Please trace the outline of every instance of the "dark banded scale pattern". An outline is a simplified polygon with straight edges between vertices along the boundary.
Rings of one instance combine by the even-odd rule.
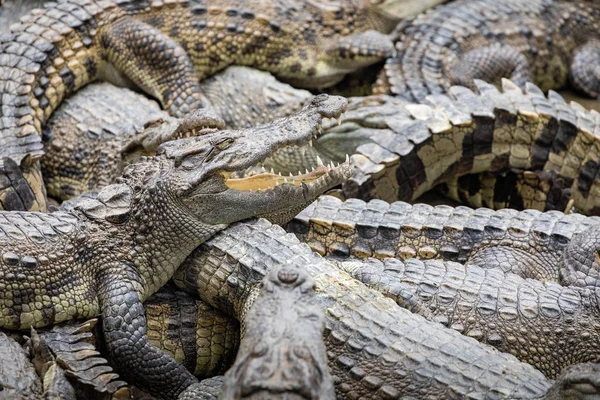
[[[320,255],[361,258],[375,257],[380,258],[393,257],[405,260],[411,258],[444,260],[475,264],[488,268],[499,268],[505,272],[512,272],[525,277],[547,281],[561,282],[560,264],[570,243],[574,240],[586,240],[585,232],[589,229],[597,229],[600,217],[586,217],[580,214],[565,214],[555,211],[543,213],[535,210],[518,211],[507,209],[495,211],[483,208],[471,209],[466,207],[434,206],[399,202],[389,203],[379,200],[365,201],[350,198],[344,202],[332,196],[321,196],[318,200],[299,214],[287,226],[287,230],[294,233]],[[577,246],[572,246],[572,251],[577,252]],[[583,272],[581,267],[575,269]]]
[[[502,91],[481,81],[476,81],[480,95],[460,86],[451,87],[447,95],[429,95],[422,104],[409,104],[384,97],[365,98],[363,102],[379,103],[370,107],[370,116],[361,126],[374,130],[365,143],[358,147],[352,157],[356,166],[354,176],[343,187],[344,196],[373,199],[413,201],[436,185],[454,181],[463,175],[482,173],[500,173],[512,169],[534,173],[545,171],[555,171],[554,181],[562,180],[561,193],[568,191],[576,209],[586,214],[600,214],[600,114],[586,109],[574,102],[567,104],[561,96],[551,90],[546,97],[541,90],[529,83],[523,91],[507,79],[502,81]],[[528,196],[525,189],[519,192],[524,208],[548,209],[557,202],[551,186],[539,188],[537,197]],[[355,107],[351,102],[348,114],[361,111],[359,101]],[[377,126],[370,126],[368,119],[377,121]]]
[[[232,315],[243,315],[247,302],[255,295],[264,276],[280,265],[299,268],[308,272],[316,282],[317,303],[325,312],[326,325],[324,337],[337,396],[353,398],[398,399],[407,396],[440,399],[461,399],[468,395],[475,398],[510,398],[531,399],[542,398],[552,384],[540,372],[508,355],[476,341],[402,308],[378,292],[367,287],[336,267],[334,262],[322,258],[280,227],[262,220],[234,224],[200,246],[175,274],[174,279],[178,286],[193,291],[210,304]]]
[[[375,87],[375,92],[379,94],[390,94],[415,102],[421,101],[428,95],[445,94],[452,85],[462,85],[474,88],[473,79],[499,84],[501,78],[509,78],[522,87],[528,82],[533,82],[545,91],[560,88],[570,81],[575,87],[595,99],[600,93],[600,80],[594,72],[594,66],[598,64],[599,28],[600,5],[594,1],[579,0],[573,1],[547,0],[504,0],[500,3],[494,0],[457,0],[434,8],[399,26],[396,33],[399,37],[395,55],[388,59]]]

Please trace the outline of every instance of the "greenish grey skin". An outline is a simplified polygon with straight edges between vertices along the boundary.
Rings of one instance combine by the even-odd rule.
[[[475,398],[542,398],[549,389],[552,383],[530,365],[520,362],[512,356],[498,351],[400,307],[377,291],[370,289],[337,268],[333,262],[323,259],[297,240],[295,236],[264,220],[234,224],[203,244],[186,261],[173,277],[177,285],[198,294],[203,300],[227,313],[238,317],[243,315],[247,300],[256,294],[260,287],[260,282],[271,269],[281,264],[305,269],[316,282],[317,302],[325,313],[325,343],[338,398],[398,399],[404,396],[416,398],[456,399],[468,396]]]
[[[492,346],[503,352],[510,353],[522,361],[531,364],[551,379],[556,379],[563,369],[569,365],[590,362],[600,363],[600,288],[588,288],[566,287],[554,283],[525,279],[511,273],[505,273],[495,268],[489,269],[449,262],[410,259],[403,262],[396,259],[370,260],[342,260],[338,265],[359,281],[391,298],[399,305],[474,339]]]
[[[332,400],[336,398],[332,379],[327,362],[327,352],[323,340],[323,331],[326,326],[322,308],[318,305],[315,293],[315,282],[308,272],[297,265],[285,265],[273,269],[263,278],[260,291],[247,302],[242,319],[242,339],[239,352],[234,364],[225,375],[222,395],[222,399],[243,399],[264,400],[273,399],[300,400],[304,399],[319,400]]]
[[[38,400],[42,392],[42,388],[40,380],[26,353],[23,349],[15,340],[4,333],[0,331],[0,399],[5,400],[11,400],[15,399],[24,400]]]
[[[411,205],[403,202],[386,203],[380,200],[365,201],[350,198],[344,202],[332,196],[321,196],[318,201],[309,206],[288,223],[286,229],[295,234],[315,251],[324,256],[366,258],[370,257],[383,258],[390,257],[404,260],[412,258],[452,261],[488,268],[495,268],[527,278],[593,288],[598,286],[600,266],[595,256],[599,249],[598,228],[600,217],[587,217],[580,214],[566,214],[556,211],[542,212],[534,210],[517,211],[508,209],[495,211],[488,209],[471,209],[467,207],[433,206],[422,204]]]
[[[378,94],[392,94],[413,102],[422,100],[428,95],[445,94],[452,85],[461,85],[473,87],[473,79],[479,79],[492,83],[499,83],[500,78],[509,78],[522,87],[527,82],[533,82],[545,91],[562,87],[569,82],[591,97],[597,98],[600,93],[600,81],[597,74],[598,54],[600,34],[599,24],[600,6],[597,2],[584,0],[567,1],[553,0],[504,0],[500,6],[493,0],[459,0],[437,7],[405,23],[401,23],[397,29],[396,53],[388,59],[375,89]]]
[[[152,136],[151,131],[142,129],[155,121],[168,119],[167,113],[161,110],[157,103],[128,89],[116,87],[107,83],[95,83],[84,88],[67,99],[53,114],[43,131],[44,155],[41,164],[44,182],[49,198],[65,200],[92,190],[98,190],[114,181],[125,165],[138,159],[143,155],[152,155],[163,141],[174,139],[174,137]],[[245,67],[233,66],[201,83],[203,92],[211,104],[211,109],[225,121],[225,125],[231,129],[247,128],[292,114],[310,102],[313,96],[310,92],[293,88],[276,80],[270,73]],[[278,150],[270,159],[282,152],[301,153],[294,147]],[[317,165],[314,157],[312,165]]]
[[[205,379],[191,386],[178,397],[178,400],[218,400],[222,390],[224,376],[216,376],[214,377]]]
[[[4,106],[0,110],[0,168],[4,176],[0,183],[0,188],[8,191],[0,200],[2,209],[46,210],[46,196],[38,162],[43,155],[41,131],[53,112],[67,96],[94,80],[110,80],[136,86],[157,99],[171,115],[178,116],[208,105],[197,82],[231,65],[247,65],[262,69],[300,85],[323,87],[334,84],[347,73],[382,60],[392,53],[392,40],[383,33],[391,31],[397,20],[380,9],[380,1],[352,0],[332,4],[322,0],[303,2],[284,0],[250,3],[240,0],[209,0],[200,4],[185,0],[169,1],[70,0],[58,3],[50,2],[43,11],[29,14],[0,37],[0,85]]]
[[[151,345],[146,335],[143,301],[165,284],[189,253],[206,239],[236,220],[262,215],[277,222],[284,222],[324,191],[349,177],[350,167],[346,164],[334,169],[322,168],[319,177],[298,186],[286,182],[266,191],[240,191],[226,187],[224,173],[242,172],[260,162],[279,147],[308,143],[317,132],[324,117],[336,118],[345,110],[346,102],[342,97],[316,96],[307,107],[292,116],[247,130],[209,132],[201,136],[162,144],[155,157],[148,157],[126,168],[118,183],[104,188],[96,197],[81,202],[70,212],[41,213],[1,212],[0,263],[0,327],[11,329],[26,329],[51,325],[65,320],[102,315],[103,331],[110,359],[127,380],[134,381],[142,388],[162,398],[174,398],[197,379],[183,366]],[[164,129],[196,129],[214,117],[205,111],[192,114],[179,122],[165,121]],[[30,291],[20,290],[24,276],[35,277],[27,285],[44,296],[40,302]]]
[[[600,186],[598,157],[600,114],[586,109],[576,103],[567,104],[561,96],[551,90],[546,96],[537,86],[527,83],[524,90],[507,80],[502,80],[502,90],[476,79],[478,94],[464,87],[452,86],[447,94],[432,95],[425,98],[421,104],[408,104],[404,101],[386,96],[373,96],[351,99],[347,114],[340,126],[326,125],[324,134],[313,145],[323,159],[343,160],[346,154],[350,154],[355,167],[353,177],[345,183],[341,194],[346,198],[381,199],[389,202],[400,200],[412,202],[439,184],[455,182],[457,178],[470,174],[492,173],[499,174],[512,170],[534,174],[550,174],[550,177],[538,177],[549,182],[536,188],[536,196],[525,183],[487,195],[500,203],[507,203],[525,209],[565,209],[564,197],[572,199],[574,209],[591,216],[600,213]]]

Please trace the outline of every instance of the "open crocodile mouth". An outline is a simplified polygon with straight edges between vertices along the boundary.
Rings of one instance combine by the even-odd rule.
[[[291,173],[287,176],[275,172],[272,168],[270,172],[262,167],[253,167],[242,173],[230,173],[226,172],[222,173],[225,179],[225,183],[229,188],[241,191],[266,191],[274,188],[280,185],[291,185],[299,187],[313,183],[319,183],[319,181],[331,175],[333,171],[339,171],[340,173],[350,165],[349,157],[346,155],[346,161],[336,165],[332,162],[326,165],[317,156],[317,165],[310,171],[306,170],[304,174],[300,171],[295,175]]]
[[[286,186],[305,187],[311,184],[327,183],[328,178],[334,175],[337,177],[343,176],[350,167],[350,163],[349,156],[347,155],[344,163],[337,163],[331,162],[327,164],[323,163],[320,157],[316,156],[316,163],[304,172],[300,171],[296,174],[290,173],[287,175],[277,172],[272,168],[268,171],[262,166],[262,162],[243,171],[221,171],[226,186],[232,189],[245,192],[258,191],[258,192],[272,190],[280,186]],[[296,149],[300,152],[301,146],[312,146],[313,139],[318,139],[323,133],[323,122],[330,119],[322,116],[322,119],[313,130],[311,138],[301,143],[297,143],[285,145],[276,150],[287,149]],[[330,118],[340,124],[344,110],[340,110],[339,114]]]

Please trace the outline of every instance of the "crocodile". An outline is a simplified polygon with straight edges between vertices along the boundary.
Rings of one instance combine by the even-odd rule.
[[[473,88],[473,79],[479,79],[493,83],[499,83],[500,78],[509,78],[522,87],[527,82],[533,82],[545,91],[562,87],[569,82],[579,90],[594,98],[600,96],[600,82],[597,77],[598,49],[600,42],[600,6],[597,2],[584,0],[567,1],[555,0],[506,0],[499,4],[492,0],[458,0],[434,8],[406,23],[401,23],[397,29],[396,53],[386,61],[386,65],[374,87],[374,94],[392,94],[413,102],[422,100],[429,94],[445,94],[452,85],[462,85]]]
[[[182,365],[150,344],[146,335],[142,302],[166,283],[189,253],[212,235],[234,221],[256,216],[264,216],[276,222],[285,222],[324,191],[349,177],[350,167],[348,163],[332,168],[323,166],[308,174],[287,178],[267,173],[247,177],[233,176],[260,162],[277,148],[307,143],[317,132],[324,117],[337,119],[347,106],[344,98],[319,94],[306,107],[292,116],[246,130],[208,132],[200,136],[168,142],[160,146],[155,157],[143,157],[140,162],[128,166],[115,184],[105,187],[96,198],[80,202],[73,211],[51,213],[5,212],[0,214],[2,227],[0,277],[0,327],[7,329],[25,329],[41,327],[76,318],[90,318],[100,313],[109,358],[123,376],[159,397],[172,398],[197,380]],[[185,117],[181,124],[191,130],[206,122],[202,115],[213,115],[204,109]]]
[[[527,278],[560,283],[567,286],[600,287],[600,265],[596,259],[598,248],[598,227],[600,217],[587,217],[577,213],[566,214],[556,211],[542,212],[534,210],[519,211],[508,209],[495,211],[483,208],[476,209],[460,206],[455,208],[445,205],[410,204],[398,201],[391,204],[381,200],[364,201],[357,199],[349,199],[344,202],[334,196],[322,196],[299,214],[285,226],[288,231],[295,234],[316,252],[325,256],[362,258],[435,259],[477,265],[487,268],[495,268]]]
[[[0,331],[0,361],[0,399],[5,400],[15,399],[24,400],[38,400],[42,393],[42,387],[40,381],[32,364],[30,363],[28,354],[24,350],[14,339]]]
[[[496,174],[515,169],[521,173],[550,173],[551,182],[562,181],[554,193],[544,185],[538,189],[539,198],[523,203],[523,207],[548,208],[565,205],[554,200],[556,196],[568,195],[575,209],[586,214],[600,214],[600,180],[596,177],[600,164],[598,131],[600,114],[585,109],[575,102],[567,104],[560,95],[552,91],[546,96],[537,86],[528,83],[523,90],[510,81],[502,80],[502,91],[489,84],[476,80],[479,95],[462,86],[451,86],[447,95],[430,95],[420,104],[407,104],[403,100],[381,95],[350,99],[349,109],[341,125],[325,124],[325,132],[314,144],[322,159],[340,161],[349,153],[355,166],[353,177],[344,184],[340,195],[349,198],[414,201],[430,189],[447,182],[451,184],[464,175],[486,173]],[[529,196],[525,185],[521,198]]]
[[[324,317],[321,307],[316,303],[315,282],[306,271],[297,265],[282,265],[274,268],[267,273],[260,284],[261,288],[243,304],[240,316],[243,337],[235,363],[225,375],[220,396],[224,399],[287,399],[291,400],[298,399],[331,400],[336,398],[332,378],[329,373],[326,350],[323,341]],[[199,390],[192,385],[180,398],[186,398]]]
[[[95,83],[84,88],[65,100],[53,114],[42,132],[45,154],[41,161],[42,172],[48,196],[58,200],[66,200],[89,191],[98,190],[112,182],[118,176],[125,164],[135,161],[142,155],[152,155],[158,146],[170,137],[149,136],[153,131],[141,129],[157,121],[167,119],[167,115],[156,102],[128,89],[116,87],[108,83]],[[293,88],[276,80],[271,74],[246,67],[232,66],[202,82],[201,87],[211,105],[211,109],[225,121],[225,126],[231,129],[246,128],[289,115],[299,110],[313,98],[310,92]],[[285,148],[280,151],[290,152]]]
[[[455,177],[439,185],[435,189],[447,198],[460,204],[475,208],[485,207],[495,209],[509,208],[521,210],[526,209],[535,209],[543,211],[556,210],[568,212],[578,210],[574,205],[571,195],[571,186],[566,183],[557,170],[545,170],[533,171],[514,169],[510,169],[497,173],[485,172],[478,174],[467,174],[460,177]]]
[[[48,4],[44,10],[34,10],[0,38],[0,90],[3,94],[0,112],[0,135],[2,147],[0,170],[6,176],[0,183],[0,188],[11,187],[20,200],[13,199],[11,205],[26,210],[45,210],[46,204],[38,161],[43,155],[41,129],[62,100],[88,83],[101,79],[137,86],[158,100],[171,115],[180,116],[191,110],[208,105],[197,82],[232,64],[253,66],[273,73],[297,85],[323,87],[337,82],[347,73],[383,59],[391,54],[393,43],[383,32],[392,30],[397,19],[385,11],[385,1],[352,0],[341,2],[318,0],[295,1],[287,0],[250,2],[243,0],[169,1],[64,0]],[[14,178],[18,168],[23,179]]]
[[[337,265],[353,277],[396,301],[399,305],[481,342],[489,344],[503,352],[512,354],[520,360],[531,364],[551,379],[555,379],[564,367],[573,364],[589,362],[600,363],[599,331],[600,327],[600,291],[596,288],[563,287],[558,284],[527,279],[496,269],[485,269],[473,264],[465,266],[454,262],[409,259],[404,262],[396,259],[375,260],[343,260]]]
[[[149,340],[156,347],[171,355],[197,377],[204,378],[217,374],[223,374],[232,364],[239,345],[240,330],[238,321],[182,291],[167,285],[144,302],[144,306]],[[33,356],[32,361],[44,385],[44,396],[50,394],[66,396],[74,388],[79,398],[99,398],[115,400],[129,399],[136,388],[122,381],[99,352],[103,350],[101,335],[97,331],[97,318],[80,322],[71,322],[54,326],[50,329],[33,330],[27,339],[25,345]],[[21,360],[22,347],[0,332],[0,341],[6,357],[4,365],[8,368],[1,373],[4,394],[11,398],[17,397],[17,390],[22,398],[38,399],[41,395],[39,380],[28,358]],[[73,382],[73,386],[63,380],[66,375]],[[27,387],[30,395],[24,394]],[[202,381],[205,385],[210,381]]]
[[[468,397],[475,398],[542,398],[550,390],[559,391],[566,386],[577,389],[576,385],[570,385],[560,377],[555,384],[535,368],[493,348],[400,307],[395,302],[361,283],[336,267],[333,261],[325,259],[313,252],[293,235],[263,219],[234,224],[217,234],[197,248],[174,275],[174,283],[183,289],[194,292],[209,304],[233,316],[242,315],[247,300],[255,295],[263,278],[272,269],[282,264],[303,269],[315,280],[317,302],[326,314],[324,338],[336,391],[337,398],[397,399],[404,398],[455,399]],[[587,381],[584,389],[589,393],[598,393],[595,364],[580,366],[580,382]],[[577,374],[571,371],[571,383]]]

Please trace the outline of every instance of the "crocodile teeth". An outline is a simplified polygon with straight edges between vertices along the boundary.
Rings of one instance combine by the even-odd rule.
[[[313,139],[309,140],[309,146],[312,147],[313,147],[313,143],[312,140]]]
[[[324,164],[321,158],[317,155],[317,166],[324,166]]]
[[[341,117],[337,117],[337,124],[338,126],[341,125]]]
[[[347,164],[350,160],[349,159],[349,155],[347,154],[346,153],[345,161]]]

